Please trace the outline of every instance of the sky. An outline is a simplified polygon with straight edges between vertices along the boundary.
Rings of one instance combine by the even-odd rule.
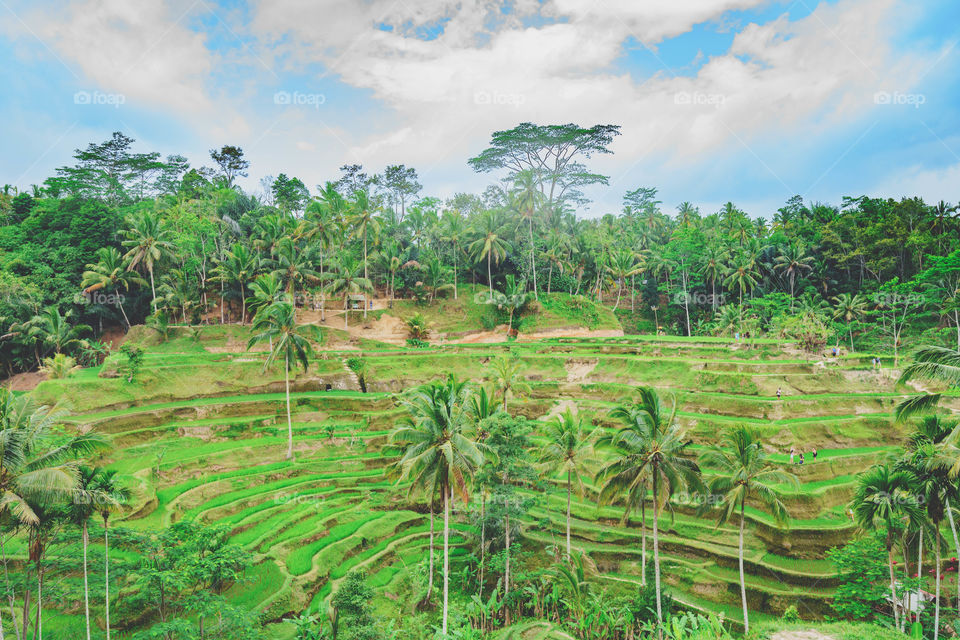
[[[466,161],[486,148],[491,133],[525,122],[621,125],[610,154],[589,159],[589,168],[609,176],[609,186],[589,189],[590,204],[577,211],[586,217],[619,212],[625,191],[655,186],[667,212],[688,200],[710,214],[730,200],[753,216],[769,218],[791,196],[839,205],[842,196],[921,197],[930,202],[960,200],[960,2],[945,0],[391,0],[0,0],[0,182],[28,188],[70,162],[73,151],[120,131],[137,140],[136,150],[186,155],[194,166],[210,165],[209,150],[226,144],[241,145],[252,165],[241,186],[256,192],[262,177],[282,173],[300,178],[311,188],[338,177],[341,164],[360,163],[371,173],[400,162],[418,169],[425,194],[446,198],[458,192],[479,192],[502,176],[474,173]]]

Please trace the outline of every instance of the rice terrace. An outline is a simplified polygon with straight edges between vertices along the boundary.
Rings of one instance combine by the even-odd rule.
[[[0,640],[937,640],[960,636],[960,209],[956,201],[958,91],[955,5],[946,1],[866,3],[862,0],[602,3],[540,2],[212,2],[72,0],[61,5],[1,1],[0,58],[18,72],[0,101],[6,146],[0,156],[0,335]]]

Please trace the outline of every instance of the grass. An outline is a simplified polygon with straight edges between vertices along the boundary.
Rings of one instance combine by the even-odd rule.
[[[860,471],[897,448],[903,432],[891,423],[889,409],[906,392],[872,376],[859,357],[840,358],[828,367],[819,367],[768,339],[747,347],[724,338],[634,335],[616,338],[554,338],[530,342],[443,345],[415,351],[327,332],[338,344],[351,340],[351,349],[327,349],[300,383],[316,385],[325,376],[344,376],[343,357],[362,356],[368,362],[368,384],[378,392],[297,390],[292,395],[296,460],[286,461],[285,395],[266,386],[282,379],[278,371],[262,372],[262,353],[231,353],[245,338],[248,326],[204,327],[197,339],[181,334],[164,343],[148,345],[143,372],[133,384],[103,377],[116,363],[82,371],[70,379],[42,384],[34,393],[41,401],[68,400],[78,413],[70,421],[111,434],[120,447],[99,461],[126,476],[137,489],[138,513],[116,524],[146,531],[187,516],[229,525],[232,541],[253,552],[258,562],[227,594],[233,603],[277,616],[322,605],[349,570],[364,567],[383,607],[412,609],[411,574],[424,559],[429,529],[425,514],[412,509],[403,490],[384,479],[383,468],[393,454],[383,452],[384,439],[404,414],[393,393],[451,372],[481,384],[490,358],[513,353],[532,388],[530,396],[511,400],[511,408],[537,419],[564,400],[576,402],[584,416],[611,430],[610,408],[636,397],[636,384],[651,384],[677,399],[680,422],[688,426],[694,454],[715,443],[718,430],[741,422],[755,427],[770,444],[770,461],[801,476],[800,488],[777,487],[796,517],[790,523],[795,547],[789,551],[764,542],[779,531],[769,514],[750,506],[747,511],[746,563],[750,593],[768,599],[828,599],[836,577],[829,562],[801,548],[816,535],[842,541],[853,529],[841,510]],[[737,621],[740,607],[725,594],[738,583],[735,524],[717,526],[712,514],[699,514],[677,497],[675,514],[660,520],[661,549],[672,593],[689,607],[723,613]],[[641,532],[638,512],[621,527],[622,506],[596,507],[597,483],[587,477],[587,494],[572,501],[574,545],[591,553],[610,588],[632,588],[638,577]],[[547,488],[527,493],[538,502],[527,518],[522,545],[538,559],[544,547],[563,539],[566,499],[562,479],[550,479]],[[564,293],[541,299],[542,312],[526,326],[527,333],[570,325],[615,329],[617,321],[609,308],[581,304]],[[478,331],[485,309],[472,301],[480,287],[463,286],[459,300],[445,299],[425,310],[436,332]],[[560,638],[559,631],[539,623],[501,631],[497,637]],[[462,559],[477,536],[460,516],[454,522],[455,556]],[[820,449],[817,461],[790,468],[787,452],[791,443]],[[73,630],[76,615],[51,613],[53,628]],[[390,312],[400,317],[424,310],[410,302],[398,302]],[[21,539],[7,543],[7,552],[16,559],[26,553]],[[273,638],[290,637],[290,625],[271,625]],[[648,552],[652,512],[646,514]],[[588,371],[577,378],[570,374],[585,364]],[[757,622],[776,622],[758,611]],[[777,387],[785,389],[782,401],[773,397]]]

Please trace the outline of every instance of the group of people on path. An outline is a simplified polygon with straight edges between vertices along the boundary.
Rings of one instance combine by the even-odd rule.
[[[803,465],[805,462],[804,452],[799,452],[798,456],[795,463],[795,456],[797,456],[797,452],[795,447],[791,446],[789,454],[790,462],[792,464],[796,464]],[[816,461],[818,453],[818,450],[814,447],[811,452],[812,461]]]

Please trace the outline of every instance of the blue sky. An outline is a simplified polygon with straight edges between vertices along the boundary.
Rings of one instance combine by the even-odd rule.
[[[73,150],[119,130],[138,139],[138,149],[184,154],[197,166],[208,162],[207,149],[239,143],[253,162],[245,187],[257,191],[261,177],[286,172],[312,186],[337,177],[340,164],[359,162],[373,172],[395,162],[417,167],[428,194],[446,197],[458,191],[480,191],[497,177],[472,173],[465,161],[484,148],[491,132],[525,121],[621,124],[613,153],[590,164],[611,177],[611,186],[593,190],[583,216],[617,211],[624,191],[656,185],[667,209],[687,199],[710,213],[730,199],[753,215],[768,217],[791,195],[838,204],[843,195],[921,196],[929,200],[960,200],[960,49],[956,46],[960,6],[950,0],[899,2],[892,0],[703,0],[634,2],[630,0],[400,1],[348,2],[168,0],[80,0],[47,4],[22,0],[0,0],[0,115],[4,144],[0,159],[0,182],[24,187],[39,182],[68,161]]]

